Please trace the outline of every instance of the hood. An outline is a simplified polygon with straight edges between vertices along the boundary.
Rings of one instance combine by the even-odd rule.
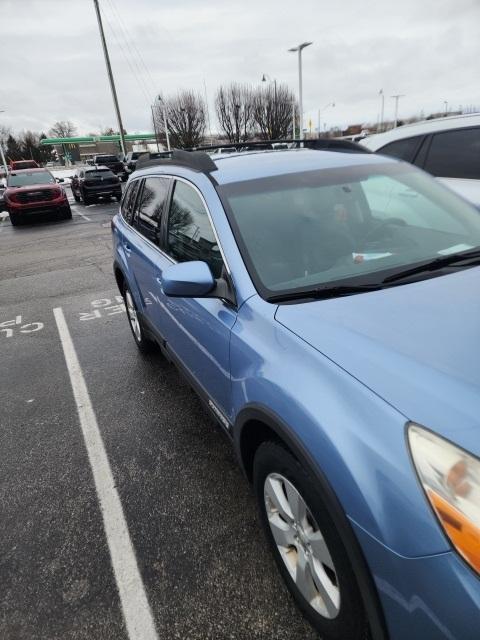
[[[383,290],[321,301],[281,305],[277,309],[276,320],[360,381],[408,418],[430,428],[480,456],[480,266],[447,275]]]
[[[5,194],[8,195],[11,193],[17,193],[35,191],[51,189],[55,189],[61,191],[60,186],[56,183],[49,183],[47,184],[43,183],[37,184],[27,185],[19,187],[8,186],[5,191]]]

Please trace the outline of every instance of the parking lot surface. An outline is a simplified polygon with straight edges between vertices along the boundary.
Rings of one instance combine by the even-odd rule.
[[[72,203],[73,220],[13,228],[7,219],[0,223],[0,352],[1,356],[0,505],[1,574],[0,637],[5,639],[130,638],[135,636],[126,625],[102,511],[57,324],[53,309],[61,309],[79,362],[118,495],[158,638],[240,638],[308,639],[317,637],[293,604],[277,572],[259,526],[252,492],[234,459],[233,450],[174,367],[158,355],[140,356],[133,341],[112,272],[110,221],[119,205],[112,202],[85,207]]]

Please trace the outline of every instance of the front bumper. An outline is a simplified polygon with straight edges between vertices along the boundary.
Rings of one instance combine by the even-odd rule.
[[[4,203],[8,211],[20,216],[28,217],[46,215],[54,213],[59,213],[65,210],[69,206],[68,199],[64,198],[51,201],[39,202],[28,204],[20,204],[9,201]]]
[[[436,555],[408,558],[398,555],[375,539],[354,523],[352,523],[355,532],[362,548],[373,577],[382,604],[390,640],[455,640],[478,640],[480,625],[480,578],[460,558],[454,550]]]
[[[101,185],[90,187],[83,187],[84,192],[87,197],[116,196],[121,196],[122,192],[121,186],[118,184],[114,185]]]

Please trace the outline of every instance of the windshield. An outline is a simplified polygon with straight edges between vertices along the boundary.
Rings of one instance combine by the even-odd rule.
[[[27,172],[23,173],[12,173],[8,176],[7,183],[8,187],[19,187],[23,186],[40,184],[55,183],[55,179],[51,173],[47,171],[38,171],[30,173]]]
[[[480,245],[480,215],[478,211],[425,173],[402,163],[384,163],[291,174],[224,185],[219,190],[249,270],[257,288],[263,296],[310,289],[336,283],[355,285],[367,282],[371,284],[381,283],[384,277],[424,261],[470,250]]]

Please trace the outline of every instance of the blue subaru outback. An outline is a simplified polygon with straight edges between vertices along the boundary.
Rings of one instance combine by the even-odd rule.
[[[279,569],[300,609],[325,640],[475,638],[480,634],[480,244],[480,216],[476,209],[411,165],[372,154],[301,149],[237,154],[215,159],[199,152],[175,152],[171,159],[152,161],[133,175],[113,224],[115,277],[123,295],[134,340],[143,353],[155,344],[178,365],[233,443],[240,462],[255,491],[262,523]]]

